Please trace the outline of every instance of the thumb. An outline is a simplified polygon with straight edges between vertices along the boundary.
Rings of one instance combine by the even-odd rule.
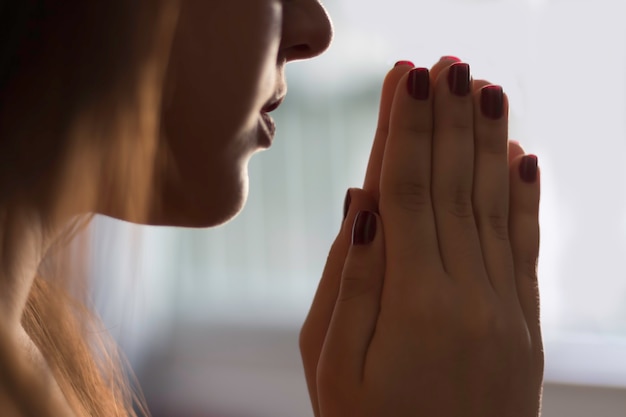
[[[338,297],[323,348],[318,375],[322,384],[335,382],[360,381],[368,348],[376,327],[379,312],[382,287],[385,269],[384,235],[380,218],[376,213],[369,211],[361,211],[356,216],[353,227],[351,244],[344,265]]]
[[[344,220],[339,233],[332,246],[316,293],[309,312],[299,335],[299,344],[307,383],[315,416],[319,417],[320,413],[318,404],[317,381],[317,374],[318,364],[337,299],[341,282],[341,278],[346,258],[351,245],[352,226],[357,213],[362,210],[377,210],[376,200],[366,191],[356,188],[351,188],[347,194],[344,207]]]

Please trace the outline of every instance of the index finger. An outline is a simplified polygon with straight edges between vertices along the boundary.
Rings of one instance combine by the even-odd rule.
[[[415,67],[410,61],[400,61],[396,65],[387,75],[383,83],[378,119],[378,124],[366,172],[363,189],[369,192],[375,199],[378,203],[380,200],[380,177],[387,138],[389,131],[391,108],[399,81],[407,72]],[[461,60],[453,56],[444,56],[430,69],[430,77],[433,82],[437,79],[439,74],[446,68],[451,65]]]
[[[454,56],[443,56],[430,70],[430,77],[433,84],[434,85],[440,74],[444,70],[451,65],[455,63],[461,62],[461,60]]]
[[[407,61],[401,61],[392,69],[388,73],[383,83],[379,110],[378,123],[366,172],[363,189],[370,193],[378,203],[380,194],[380,176],[385,145],[389,129],[390,113],[397,85],[402,76],[412,69],[413,65]]]
[[[433,271],[443,271],[438,245],[431,195],[431,164],[433,129],[433,93],[431,88],[429,71],[423,67],[413,70],[401,80],[398,86],[391,114],[390,132],[387,141],[381,176],[381,187],[380,212],[385,229],[387,254],[387,269],[388,277],[400,277],[397,279],[420,276],[424,268]],[[399,285],[399,291],[406,289],[406,285]]]

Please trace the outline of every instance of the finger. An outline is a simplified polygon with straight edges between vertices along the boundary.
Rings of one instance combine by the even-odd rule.
[[[390,290],[406,293],[409,288],[413,289],[415,277],[421,275],[432,278],[434,274],[424,274],[425,270],[442,272],[431,198],[431,161],[433,126],[432,94],[429,71],[423,67],[413,70],[399,82],[391,112],[390,127],[383,163],[381,177],[380,212],[385,226],[387,255],[387,273],[385,294],[391,294],[387,289],[388,282]],[[394,295],[388,295],[393,299]]]
[[[347,191],[344,206],[344,219],[341,229],[332,246],[317,290],[309,312],[300,332],[299,343],[308,388],[313,405],[315,416],[319,416],[319,406],[313,399],[318,398],[317,391],[316,374],[319,358],[339,292],[341,277],[347,253],[351,243],[352,226],[357,213],[362,210],[368,210],[373,211],[377,210],[377,205],[373,198],[363,190],[353,188]]]
[[[472,195],[474,171],[474,124],[469,65],[462,63],[457,63],[445,70],[440,77],[435,88],[434,109],[434,125],[432,181],[432,196],[436,222],[437,234],[442,261],[445,269],[449,274],[457,279],[473,277],[477,272],[484,274],[481,250],[472,207]]]
[[[509,165],[516,157],[525,153],[519,142],[514,140],[510,140],[508,150],[509,159],[508,157]],[[476,79],[472,81],[472,91],[478,91],[487,86],[493,84],[487,80],[481,79]],[[508,105],[508,98],[507,100],[507,107]]]
[[[381,96],[381,102],[379,110],[378,124],[367,169],[363,188],[374,196],[378,202],[379,199],[380,176],[385,145],[389,129],[390,112],[398,82],[405,73],[415,66],[409,61],[399,61],[389,73],[385,79]],[[431,68],[431,80],[436,80],[440,72],[447,67],[460,60],[453,56],[444,56]]]
[[[509,149],[508,153],[509,157],[508,160],[510,164],[516,157],[525,153],[519,142],[514,140],[509,140]],[[472,91],[477,91],[481,90],[484,86],[492,85],[492,83],[486,80],[482,79],[474,79],[472,82]],[[508,105],[508,98],[507,100],[507,107]]]
[[[494,84],[484,79],[478,79],[476,80],[472,80],[472,91],[475,91],[473,92],[480,90],[484,87],[490,85]]]
[[[454,56],[442,56],[438,62],[431,67],[430,71],[431,81],[434,86],[437,81],[439,76],[446,68],[455,63],[461,62],[461,60]]]
[[[474,92],[475,169],[474,176],[473,203],[474,215],[479,235],[484,264],[491,283],[498,294],[505,296],[516,296],[513,262],[509,237],[509,177],[508,154],[508,100],[500,86],[488,85]]]
[[[539,318],[539,294],[537,276],[537,264],[539,252],[539,219],[540,181],[540,172],[537,165],[537,158],[533,155],[527,155],[516,158],[511,165],[509,173],[511,186],[510,201],[510,230],[518,297],[527,322],[533,341],[537,343],[541,341]]]
[[[525,152],[520,143],[514,140],[509,140],[508,151],[508,156],[509,166],[511,165],[516,158],[520,156],[525,154]]]
[[[363,188],[373,196],[377,202],[379,200],[380,175],[386,141],[389,131],[390,112],[395,93],[398,83],[402,76],[413,68],[413,64],[408,61],[400,61],[387,75],[384,81],[381,96],[378,120],[378,124],[366,172],[364,184]]]
[[[354,223],[352,243],[344,266],[339,294],[323,349],[318,376],[320,383],[335,383],[339,380],[343,383],[360,382],[363,375],[363,369],[369,344],[373,336],[379,314],[382,285],[385,272],[385,252],[382,222],[376,212],[362,211],[357,216]]]

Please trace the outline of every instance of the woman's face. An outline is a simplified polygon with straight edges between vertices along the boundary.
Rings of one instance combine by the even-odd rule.
[[[329,45],[332,35],[331,25],[326,13],[317,0],[183,0],[165,84],[160,150],[166,161],[157,171],[160,188],[150,223],[197,227],[204,227],[219,224],[231,218],[242,208],[247,196],[247,165],[252,153],[270,146],[274,130],[266,114],[286,95],[285,64],[293,60],[310,58],[323,52]]]

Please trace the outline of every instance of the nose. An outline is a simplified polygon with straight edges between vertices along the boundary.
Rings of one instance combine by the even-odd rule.
[[[331,42],[333,34],[332,24],[326,11],[318,0],[292,0],[284,3],[283,7],[282,50],[287,61],[307,59],[314,57],[323,53],[329,46]]]

